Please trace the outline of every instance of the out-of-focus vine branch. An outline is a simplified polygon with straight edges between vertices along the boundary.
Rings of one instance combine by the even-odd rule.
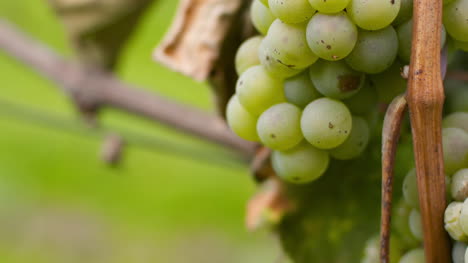
[[[100,125],[97,127],[91,127],[79,121],[75,118],[66,117],[28,106],[15,103],[6,100],[0,99],[0,119],[10,119],[14,121],[45,128],[52,129],[56,131],[70,134],[91,139],[101,139],[105,137],[110,138],[118,134],[119,139],[123,139],[129,145],[146,151],[181,156],[191,160],[195,160],[205,162],[211,165],[234,167],[240,167],[250,161],[244,156],[240,156],[224,150],[206,151],[195,146],[178,143],[160,137],[155,135],[150,135],[137,131],[106,125]]]
[[[16,29],[6,21],[0,19],[0,49],[20,61],[24,63],[56,83],[83,108],[87,110],[95,110],[102,106],[107,106],[126,111],[167,125],[176,129],[225,146],[238,151],[247,156],[253,156],[257,145],[240,139],[229,130],[222,119],[191,107],[175,103],[140,89],[131,86],[120,81],[111,75],[102,72],[90,71],[79,65],[62,58],[46,47]]]

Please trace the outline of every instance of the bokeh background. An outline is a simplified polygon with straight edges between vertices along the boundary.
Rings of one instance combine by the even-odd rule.
[[[103,137],[83,128],[80,124],[79,116],[69,99],[50,82],[0,51],[0,263],[37,262],[75,262],[135,262],[170,263],[187,262],[196,263],[273,262],[280,256],[277,241],[266,231],[248,233],[244,226],[244,213],[246,202],[254,192],[255,185],[249,176],[248,166],[238,161],[226,150],[145,120],[116,111],[106,110],[100,114],[100,125],[131,134],[137,134],[152,142],[152,148],[129,145],[124,148],[124,157],[117,167],[110,167],[101,161],[99,153]],[[206,84],[195,82],[169,70],[151,60],[151,53],[169,26],[179,1],[172,0],[157,0],[146,12],[138,28],[126,45],[117,65],[117,75],[129,83],[136,84],[185,104],[192,105],[214,113],[211,92]],[[45,1],[31,0],[0,0],[0,19],[6,18],[28,33],[47,44],[62,55],[73,58],[73,54],[62,25]]]

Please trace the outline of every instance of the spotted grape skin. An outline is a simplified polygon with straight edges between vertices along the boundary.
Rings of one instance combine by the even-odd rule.
[[[301,119],[301,126],[302,132],[307,141],[317,148],[322,149],[330,149],[335,148],[342,144],[348,138],[352,128],[352,117],[350,111],[342,102],[328,98],[320,98],[310,103],[304,110]]]
[[[250,68],[243,73],[239,78],[236,85],[236,92],[240,102],[248,112],[255,116],[258,116],[270,107],[278,103],[285,102],[283,90],[283,83],[281,80],[271,77],[261,65],[257,65]]]
[[[314,14],[316,10],[309,4],[308,0],[268,0],[269,7],[273,15],[283,21],[287,23],[291,23],[291,24],[303,22],[311,18]]]
[[[321,13],[336,13],[343,10],[349,4],[350,0],[309,0],[310,4]]]
[[[317,61],[318,57],[308,48],[306,37],[306,24],[288,24],[278,19],[272,23],[264,42],[270,46],[274,59],[292,69],[302,69],[307,67]]]
[[[320,93],[328,97],[335,99],[345,99],[350,97],[357,93],[365,84],[365,74],[354,70],[343,61],[338,61],[334,62],[330,61],[321,60],[310,67],[309,73],[313,84]]]
[[[358,35],[357,29],[353,22],[349,18],[345,12],[340,12],[335,14],[325,14],[319,13],[313,16],[307,26],[307,42],[311,50],[318,56],[323,59],[333,61],[340,60],[346,57],[353,49],[356,43]]]
[[[261,64],[264,68],[272,77],[280,79],[285,79],[296,75],[302,72],[304,69],[295,68],[289,65],[286,65],[279,60],[274,57],[274,48],[265,38],[261,43],[258,51],[259,53],[259,59]]]
[[[322,176],[328,168],[329,162],[329,157],[327,152],[318,149],[307,143],[304,142],[289,150],[283,151],[274,151],[272,154],[272,164],[273,168],[280,178],[288,182],[296,184],[303,184],[311,182]]]
[[[369,127],[366,121],[362,118],[357,116],[352,116],[352,129],[350,134],[348,138],[339,146],[329,151],[330,155],[335,159],[342,160],[348,160],[353,159],[359,157],[363,153],[367,146],[369,141],[370,134]]]
[[[280,103],[271,107],[261,114],[257,123],[257,132],[262,143],[269,148],[277,150],[287,150],[299,144],[303,139],[300,126],[301,109],[294,105],[289,103]]]
[[[351,0],[349,4],[346,9],[348,13],[351,18],[360,28],[368,30],[376,30],[384,28],[391,24],[397,16],[400,10],[401,0]]]

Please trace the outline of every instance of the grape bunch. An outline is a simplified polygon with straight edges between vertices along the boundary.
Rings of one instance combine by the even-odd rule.
[[[444,117],[442,130],[447,193],[447,199],[452,201],[446,209],[444,218],[445,228],[451,237],[455,242],[453,248],[452,255],[454,263],[461,263],[468,262],[468,252],[467,248],[468,240],[468,111],[464,111],[450,113]],[[419,197],[417,185],[417,181],[415,169],[411,169],[404,178],[402,186],[402,198],[396,206],[393,212],[394,217],[393,228],[394,232],[391,241],[391,247],[392,251],[391,258],[392,262],[409,263],[424,263],[424,252],[422,247],[423,235],[421,216],[419,209]],[[378,238],[368,240],[364,253],[364,258],[362,262],[378,262],[379,256],[379,248]],[[468,105],[468,101],[465,101],[465,105]]]
[[[378,117],[379,107],[386,104],[406,89],[406,81],[401,75],[401,69],[410,61],[412,29],[412,0],[253,0],[251,7],[251,21],[260,34],[245,41],[236,52],[235,65],[239,77],[236,87],[236,92],[227,105],[227,121],[232,130],[239,136],[247,140],[259,142],[272,149],[272,165],[277,174],[287,182],[300,184],[312,182],[326,172],[331,159],[348,160],[357,158],[365,151],[371,136],[379,134]],[[464,49],[468,44],[468,0],[445,1],[444,24],[441,41],[442,46],[450,39],[451,50]]]
[[[226,112],[228,125],[239,136],[247,140],[258,142],[273,150],[271,157],[272,167],[287,189],[289,198],[294,199],[297,206],[295,212],[282,220],[278,228],[283,247],[295,262],[350,262],[379,263],[379,240],[374,235],[378,229],[380,197],[380,147],[383,118],[387,106],[396,96],[405,92],[407,85],[403,68],[410,63],[411,55],[413,0],[253,0],[251,7],[251,21],[260,34],[247,39],[239,48],[234,62],[239,76],[235,93],[228,103]],[[400,149],[406,149],[405,155],[398,157],[396,171],[403,185],[402,198],[394,210],[391,263],[423,263],[421,216],[419,210],[416,176],[413,169],[403,181],[403,175],[414,165],[412,161],[411,136],[409,120],[404,120]],[[458,178],[468,166],[468,140],[467,136],[468,88],[463,84],[446,82],[446,103],[443,136],[447,181],[451,188],[459,184],[457,202],[463,202],[464,184]],[[443,25],[441,29],[441,47],[448,52],[448,64],[452,67],[465,67],[459,64],[460,52],[468,51],[468,0],[444,0]],[[459,244],[454,251],[464,250]],[[453,229],[453,217],[448,229]],[[466,210],[468,226],[468,200]]]

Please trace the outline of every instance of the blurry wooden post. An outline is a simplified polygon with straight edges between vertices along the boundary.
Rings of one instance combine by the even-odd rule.
[[[444,100],[444,93],[441,74],[440,59],[440,53],[441,49],[440,42],[442,19],[442,0],[414,0],[414,7],[412,52],[409,76],[409,85],[406,98],[408,102],[411,120],[414,150],[421,214],[423,223],[426,263],[440,263],[451,262],[450,244],[448,236],[444,229],[443,219],[446,206],[445,181],[441,129],[442,112]]]

